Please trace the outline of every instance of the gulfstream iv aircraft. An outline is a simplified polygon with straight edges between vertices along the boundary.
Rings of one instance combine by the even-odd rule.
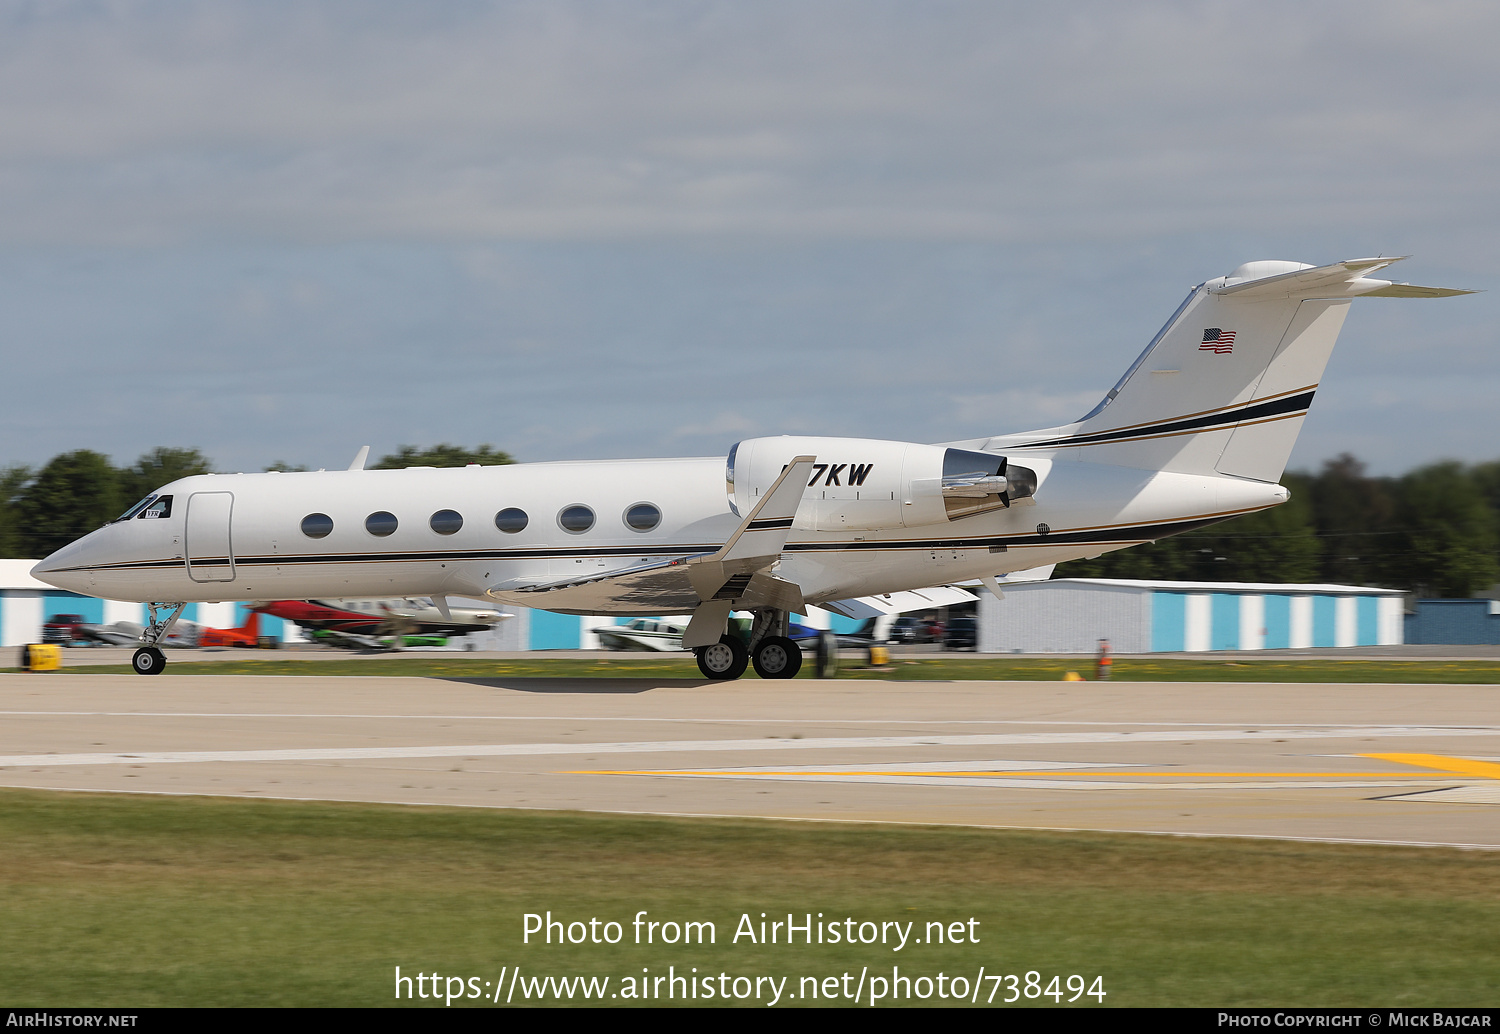
[[[411,596],[462,596],[573,614],[693,615],[682,637],[708,678],[738,678],[751,660],[762,677],[792,677],[802,655],[787,635],[789,616],[805,608],[971,579],[983,579],[1101,553],[1195,529],[1287,501],[1280,478],[1352,299],[1360,296],[1418,298],[1471,293],[1394,283],[1368,276],[1397,260],[1375,257],[1317,267],[1286,261],[1255,261],[1196,287],[1096,408],[1074,423],[1042,430],[937,444],[831,437],[768,437],[740,441],[724,457],[363,470],[367,446],[345,471],[192,476],[164,486],[108,525],[52,554],[32,570],[38,579],[84,594],[148,603],[152,616],[133,664],[142,674],[162,671],[160,643],[186,602]],[[731,609],[754,612],[749,642],[725,633]]]

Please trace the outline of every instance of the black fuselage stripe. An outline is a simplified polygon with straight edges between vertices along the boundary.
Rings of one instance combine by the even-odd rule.
[[[1315,392],[1309,391],[1250,405],[1236,410],[1130,428],[1107,431],[1037,442],[1025,442],[1025,448],[1045,448],[1099,444],[1145,438],[1189,431],[1201,431],[1230,426],[1242,422],[1292,414],[1309,409]]]
[[[788,543],[783,550],[790,553],[864,552],[981,549],[995,546],[1098,545],[1156,540],[1215,524],[1241,515],[1237,513],[1170,522],[1034,534],[987,536],[979,538],[817,543]],[[605,558],[612,555],[640,555],[640,550],[616,552],[605,549],[593,552],[573,550],[499,555],[492,552],[341,554],[235,558],[235,565],[247,567],[282,566],[310,566],[397,562],[454,562],[501,559],[547,560]],[[74,569],[100,571],[153,570],[180,570],[186,565],[182,558]],[[700,546],[657,549],[654,554],[700,555],[713,548]],[[216,562],[194,559],[193,566],[228,566],[222,557]]]

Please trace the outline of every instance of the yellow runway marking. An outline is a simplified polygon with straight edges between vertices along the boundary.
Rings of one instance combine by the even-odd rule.
[[[1360,779],[1381,778],[1433,779],[1433,773],[1381,772],[1149,772],[1130,770],[1091,770],[1086,772],[1049,770],[1039,771],[988,771],[966,770],[952,771],[924,770],[920,771],[802,770],[777,771],[760,769],[750,771],[730,770],[571,770],[559,774],[696,776],[844,776],[955,777],[1042,778],[1073,776],[1097,778],[1107,775],[1113,778],[1134,777],[1214,778],[1356,778]]]
[[[1432,772],[1213,772],[1147,771],[1125,768],[1114,770],[1096,768],[1085,771],[1046,770],[1038,771],[1008,770],[838,770],[820,769],[766,770],[574,770],[561,773],[587,775],[793,777],[821,776],[844,777],[961,778],[990,777],[999,779],[1076,777],[1126,779],[1137,777],[1187,779],[1402,779],[1425,780],[1438,777]],[[1433,754],[1393,753],[1358,755],[1367,758],[1486,780],[1500,780],[1500,763]]]
[[[1403,764],[1434,769],[1445,772],[1485,779],[1500,779],[1500,764],[1464,758],[1431,754],[1409,753],[1394,753],[1390,754],[1368,754],[1360,756]]]

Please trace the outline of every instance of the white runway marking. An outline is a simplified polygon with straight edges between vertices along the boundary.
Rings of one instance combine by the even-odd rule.
[[[1135,732],[1009,733],[958,735],[728,739],[619,742],[485,744],[343,748],[313,748],[115,753],[40,754],[0,756],[0,768],[226,762],[345,761],[453,757],[573,755],[732,751],[886,749],[904,747],[966,747],[1012,745],[1109,744],[1246,740],[1260,741],[1388,737],[1460,737],[1496,735],[1496,729],[1407,726],[1338,726],[1288,729],[1262,726],[1252,729],[1155,730]]]
[[[696,779],[726,779],[789,782],[855,783],[918,786],[1083,791],[1140,791],[1161,790],[1173,792],[1196,790],[1227,791],[1313,789],[1369,789],[1410,786],[1417,781],[1450,788],[1454,778],[1435,775],[1412,776],[1393,773],[1391,779],[1304,779],[1271,781],[1249,778],[1242,780],[1223,779],[1212,782],[1186,781],[1150,781],[1058,779],[1035,778],[903,775],[872,773],[815,773],[784,772],[760,774],[738,770],[712,772],[664,770],[626,774]]]
[[[986,719],[978,718],[922,719],[894,718],[887,719],[806,717],[786,718],[706,716],[702,717],[605,716],[589,715],[587,721],[594,722],[733,725],[737,724],[862,725],[939,726],[948,725],[1055,726],[1170,728],[1175,729],[1221,728],[1233,721],[1197,722],[1141,720],[1121,721],[1034,719]],[[52,710],[0,710],[1,716],[200,718],[226,718],[426,720],[458,721],[477,720],[577,722],[578,715],[515,715],[493,714],[393,713],[232,712]],[[1333,729],[1328,723],[1263,722],[1246,720],[1240,724],[1254,727],[1251,731],[1272,731],[1282,729]],[[1474,734],[1489,732],[1500,735],[1500,726],[1445,726],[1420,729],[1472,730]],[[1344,730],[1369,730],[1373,732],[1399,727],[1373,725],[1369,726],[1337,726]]]

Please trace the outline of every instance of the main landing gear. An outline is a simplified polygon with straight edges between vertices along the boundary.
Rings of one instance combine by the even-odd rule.
[[[140,636],[144,645],[135,652],[132,658],[132,668],[137,674],[150,675],[160,674],[166,666],[165,656],[157,645],[168,633],[185,607],[186,603],[147,603],[151,620]]]
[[[802,665],[802,652],[796,643],[786,636],[790,617],[785,611],[756,610],[748,648],[740,636],[731,632],[721,637],[718,643],[694,650],[700,671],[707,678],[718,680],[732,680],[741,677],[752,662],[759,677],[767,679],[787,679],[796,677]]]
[[[742,676],[749,664],[749,652],[742,639],[737,634],[725,633],[716,644],[694,650],[700,671],[706,678],[718,680],[733,680]]]

